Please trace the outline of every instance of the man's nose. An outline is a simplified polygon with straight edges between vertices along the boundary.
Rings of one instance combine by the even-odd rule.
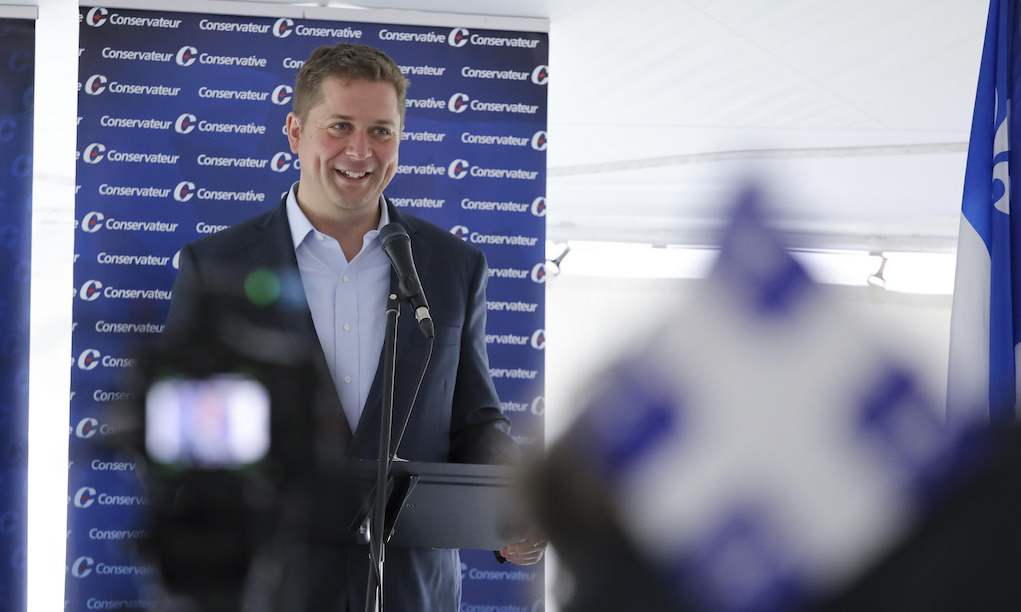
[[[347,141],[346,153],[351,157],[358,160],[370,158],[372,155],[367,135],[361,132],[355,132]]]

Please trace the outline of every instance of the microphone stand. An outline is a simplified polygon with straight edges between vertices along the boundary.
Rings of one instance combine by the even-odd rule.
[[[395,372],[395,364],[399,300],[397,294],[391,293],[388,297],[386,315],[386,323],[383,347],[383,387],[380,435],[375,493],[371,514],[366,517],[363,527],[366,533],[370,550],[370,568],[366,593],[366,603],[365,612],[383,612],[383,583],[385,552],[385,517],[387,501],[387,488],[391,467],[391,455],[390,450],[392,425]]]

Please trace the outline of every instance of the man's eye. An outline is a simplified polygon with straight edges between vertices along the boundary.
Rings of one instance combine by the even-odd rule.
[[[337,130],[345,130],[349,127],[347,123],[336,123],[331,126],[331,128]]]

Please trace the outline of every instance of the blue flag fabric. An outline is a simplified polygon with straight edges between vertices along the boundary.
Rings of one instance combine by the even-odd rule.
[[[1016,0],[991,0],[980,69],[965,178],[951,329],[947,408],[948,420],[955,421],[1014,422],[1017,412],[1017,348],[1021,342],[1021,231],[1010,215],[1014,196],[1011,185],[1021,186],[1015,175],[1021,171],[1021,164],[1011,162],[1011,150],[1018,137],[1014,107],[1021,99],[1018,94],[1021,45],[1018,38],[1018,6]]]
[[[874,316],[830,288],[816,284],[770,225],[769,198],[755,187],[743,191],[722,234],[718,258],[705,282],[678,302],[649,336],[633,339],[632,348],[597,375],[579,393],[579,418],[551,449],[546,468],[551,476],[549,504],[565,520],[561,531],[551,524],[554,545],[587,562],[615,545],[602,515],[613,521],[641,563],[616,566],[620,559],[607,559],[587,584],[580,577],[576,591],[587,598],[603,589],[606,575],[621,576],[641,565],[675,607],[633,606],[637,609],[692,609],[701,612],[802,612],[844,588],[891,551],[933,504],[955,489],[968,448],[967,427],[943,426],[938,389],[927,384],[916,347],[890,330],[877,330]],[[612,586],[649,591],[645,582],[630,583],[624,577]],[[574,565],[576,578],[590,569]],[[618,609],[579,604],[578,609]]]

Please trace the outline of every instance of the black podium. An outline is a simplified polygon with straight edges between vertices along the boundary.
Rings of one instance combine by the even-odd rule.
[[[395,461],[392,465],[388,487],[384,544],[388,546],[463,549],[496,550],[524,539],[529,526],[523,511],[523,496],[519,490],[520,468],[506,466]],[[375,492],[376,461],[363,461],[351,466],[359,494],[366,503],[350,524],[350,532],[355,534],[362,529],[370,512]]]

